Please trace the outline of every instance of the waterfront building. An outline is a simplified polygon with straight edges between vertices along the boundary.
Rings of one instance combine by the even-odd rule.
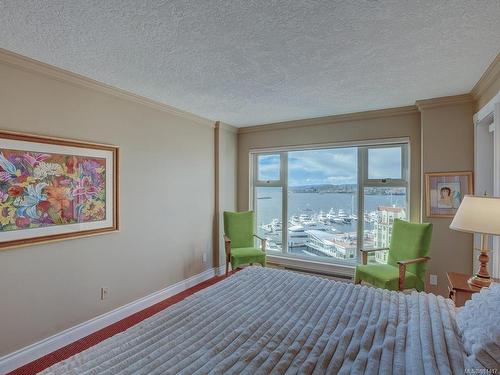
[[[318,255],[331,257],[344,260],[356,260],[357,242],[356,233],[333,233],[317,230],[308,230],[306,232],[308,236],[306,243],[307,247]]]
[[[406,209],[402,207],[390,206],[379,206],[377,210],[377,218],[374,224],[374,240],[376,248],[380,248],[389,247],[392,231],[393,223],[395,219],[399,219],[406,220]],[[387,263],[388,251],[377,251],[375,254],[375,261],[379,263]]]

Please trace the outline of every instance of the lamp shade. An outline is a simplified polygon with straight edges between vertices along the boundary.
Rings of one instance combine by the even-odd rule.
[[[456,213],[450,226],[451,229],[466,232],[480,233],[494,235],[500,235],[500,198],[491,197],[465,196],[460,205]]]

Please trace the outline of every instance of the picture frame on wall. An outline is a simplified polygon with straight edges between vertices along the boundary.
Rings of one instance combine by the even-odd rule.
[[[445,172],[425,173],[425,191],[426,213],[426,217],[443,218],[453,218],[464,196],[473,194],[473,173],[469,171],[464,172]]]
[[[6,131],[0,131],[0,250],[16,247],[113,232],[119,230],[119,146]]]

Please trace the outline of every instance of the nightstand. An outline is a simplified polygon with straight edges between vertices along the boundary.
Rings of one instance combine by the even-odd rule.
[[[457,307],[463,306],[467,300],[471,299],[472,295],[473,294],[478,292],[482,289],[472,286],[470,286],[467,281],[471,276],[465,274],[453,272],[447,272],[448,284],[449,296],[454,302]],[[493,279],[494,282],[499,282],[499,279]]]

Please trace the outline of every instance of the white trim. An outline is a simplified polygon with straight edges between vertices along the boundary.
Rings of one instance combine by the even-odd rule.
[[[380,146],[404,143],[410,143],[410,137],[396,137],[394,138],[383,138],[377,139],[344,141],[323,143],[303,144],[283,146],[260,148],[251,148],[249,151],[250,157],[254,154],[262,154],[266,153],[270,154],[287,151],[297,151],[322,149],[352,147],[375,146]]]
[[[0,374],[5,374],[48,354],[114,323],[133,314],[151,306],[213,277],[222,268],[210,268],[210,269],[186,279],[139,299],[94,318],[70,328],[0,358]]]
[[[256,132],[279,130],[294,128],[300,128],[305,127],[326,125],[372,119],[384,118],[396,116],[404,116],[418,114],[418,108],[414,105],[410,106],[400,107],[359,112],[306,119],[272,123],[255,124],[239,128],[238,133],[240,134]]]
[[[333,275],[342,276],[354,277],[355,270],[355,266],[349,266],[335,263],[320,262],[302,258],[298,259],[287,256],[274,255],[267,253],[267,261],[270,263],[280,265],[278,266],[292,267],[306,271],[313,271],[325,273]]]
[[[480,96],[482,96],[488,88],[490,88],[493,84],[500,76],[500,54],[499,52],[495,58],[482,75],[479,80],[474,86],[471,91],[471,94],[475,100],[478,100]]]
[[[488,126],[487,130],[493,138],[492,153],[493,160],[491,161],[493,172],[492,184],[488,188],[488,193],[496,197],[500,197],[500,131],[496,130],[500,120],[500,91],[473,116],[474,128],[474,174],[476,195],[481,195],[484,191],[479,191],[480,179],[485,174],[491,175],[489,171],[484,171],[485,165],[484,161],[479,160],[481,153],[486,151],[485,145],[481,144],[480,134],[480,127]],[[500,277],[500,236],[492,236],[492,244],[491,259],[492,271],[491,273],[493,277]],[[473,250],[473,268],[472,272],[475,272],[475,266],[477,266],[477,252]],[[474,234],[474,246],[480,239],[480,235]]]
[[[288,248],[288,153],[294,151],[315,150],[357,147],[358,151],[357,173],[358,199],[358,218],[364,217],[364,187],[406,187],[406,207],[407,217],[411,218],[410,190],[411,172],[410,167],[411,163],[410,142],[410,137],[393,137],[395,138],[374,139],[351,141],[345,141],[292,146],[284,146],[249,149],[249,169],[250,173],[249,194],[249,206],[252,210],[257,211],[256,202],[256,189],[262,187],[281,187],[282,207],[281,219],[282,225],[282,242],[281,251],[266,252],[267,256],[285,257],[289,259],[306,260],[311,257],[304,255],[296,255],[289,253]],[[368,179],[368,149],[388,147],[398,145],[401,149],[401,179]],[[258,170],[258,155],[280,154],[280,179],[267,183],[256,179]],[[364,228],[364,220],[359,220],[357,226],[357,250],[359,259],[363,242]],[[321,264],[342,264],[348,263],[338,259],[322,259]],[[257,223],[254,222],[254,232],[258,231]]]
[[[495,104],[500,103],[500,90],[496,95],[473,116],[474,121],[475,125],[481,122],[486,118],[494,113],[495,109]]]
[[[282,200],[281,204],[282,206],[282,244],[281,248],[282,253],[286,256],[288,252],[288,190],[289,192],[288,185],[288,152],[280,152],[281,162],[281,172],[283,175],[283,181],[281,198]]]
[[[472,102],[474,100],[473,96],[469,93],[464,93],[466,94],[461,94],[457,95],[441,97],[432,98],[428,99],[418,100],[415,103],[419,111],[422,112],[423,109],[429,109],[446,106],[457,105],[468,103]]]

